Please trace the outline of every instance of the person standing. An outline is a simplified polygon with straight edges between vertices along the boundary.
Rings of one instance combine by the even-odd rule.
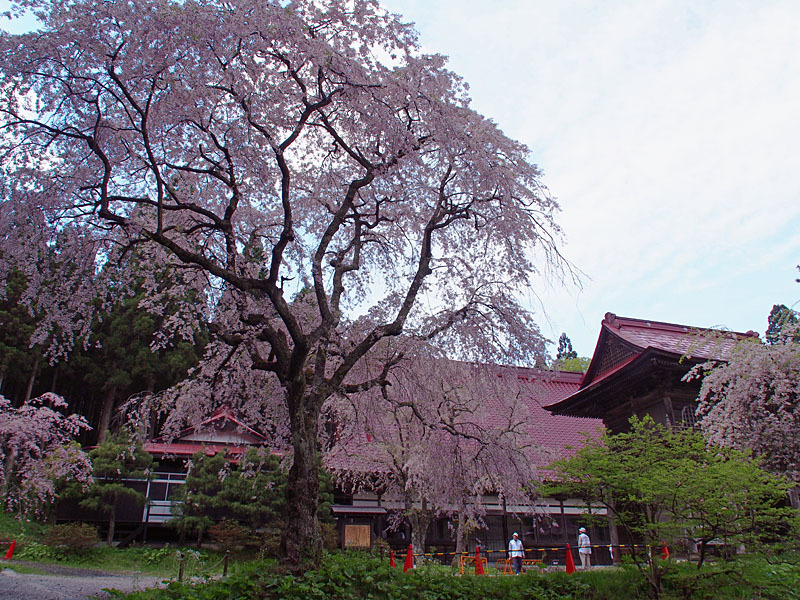
[[[581,562],[581,569],[591,569],[591,542],[585,528],[579,528],[578,542],[579,554]]]
[[[517,532],[514,532],[510,541],[508,549],[510,558],[512,559],[515,575],[519,575],[522,569],[522,560],[524,556],[524,549],[522,541],[520,540]]]

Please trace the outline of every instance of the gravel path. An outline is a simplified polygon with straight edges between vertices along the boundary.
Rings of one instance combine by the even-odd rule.
[[[86,600],[92,598],[109,598],[109,594],[102,592],[104,588],[116,589],[127,592],[136,591],[160,585],[164,578],[145,575],[122,575],[84,569],[47,566],[39,564],[33,565],[38,569],[47,571],[52,574],[43,575],[19,573],[14,571],[12,563],[0,571],[0,600]]]

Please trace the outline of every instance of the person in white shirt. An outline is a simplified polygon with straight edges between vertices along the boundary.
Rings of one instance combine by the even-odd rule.
[[[519,575],[522,568],[522,560],[524,556],[524,549],[522,541],[520,540],[517,532],[514,532],[508,546],[510,558],[512,559],[515,575]]]
[[[591,542],[585,528],[581,527],[579,530],[578,541],[579,554],[581,562],[581,569],[587,569],[591,568]]]

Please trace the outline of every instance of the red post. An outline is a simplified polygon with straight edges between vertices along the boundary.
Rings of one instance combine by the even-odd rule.
[[[406,573],[409,569],[413,569],[414,565],[413,560],[413,545],[409,544],[403,570]]]
[[[4,560],[9,560],[13,558],[13,556],[15,548],[16,540],[13,540],[7,552],[4,557]]]
[[[480,554],[480,547],[476,545],[475,558],[475,575],[485,575]]]
[[[569,544],[566,544],[566,574],[573,574],[576,570],[574,560],[571,553],[571,549]]]
[[[390,551],[390,559],[389,561],[390,567],[395,568],[396,568],[395,555],[394,550]]]

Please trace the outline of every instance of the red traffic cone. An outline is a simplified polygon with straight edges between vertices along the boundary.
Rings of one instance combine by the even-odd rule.
[[[390,558],[389,563],[390,567],[395,568],[396,568],[395,555],[394,550],[390,551]]]
[[[485,575],[480,554],[480,547],[476,545],[475,560],[475,575]]]
[[[409,544],[403,570],[406,573],[409,569],[413,569],[414,565],[413,558],[413,545]]]
[[[665,542],[663,540],[662,543],[662,560],[666,560],[670,557],[670,553]]]
[[[569,574],[576,572],[576,568],[575,565],[574,560],[571,553],[570,545],[566,543],[566,573]]]
[[[15,549],[16,540],[13,540],[7,552],[4,557],[4,560],[9,560],[13,558],[13,554]]]

